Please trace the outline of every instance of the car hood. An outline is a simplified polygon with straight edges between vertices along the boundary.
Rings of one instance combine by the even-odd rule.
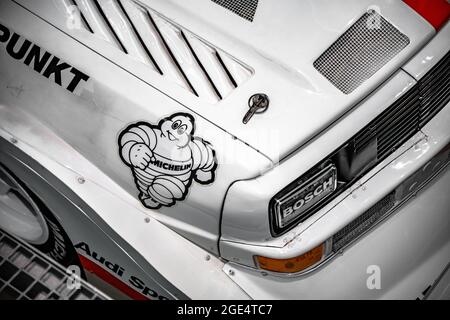
[[[387,79],[433,36],[435,31],[426,21],[402,1],[381,1],[357,0],[335,1],[320,0],[308,1],[287,0],[279,1],[252,1],[257,4],[252,21],[243,18],[238,14],[215,3],[222,1],[200,0],[189,1],[166,0],[162,1],[146,1],[155,8],[250,67],[252,76],[227,97],[212,107],[193,106],[194,110],[230,133],[276,161],[287,156],[339,119]],[[349,94],[343,93],[314,68],[313,62],[366,12],[372,9],[379,13],[409,39],[409,44],[366,81]],[[264,113],[254,115],[246,125],[241,121],[248,110],[249,97],[256,93],[264,93],[269,97],[270,105]]]
[[[276,162],[286,157],[337,121],[385,81],[431,38],[435,32],[431,25],[402,1],[380,0],[348,0],[344,1],[314,0],[303,1],[293,0],[274,1],[264,0],[248,0],[246,5],[241,6],[242,1],[200,0],[141,0],[136,2],[155,11],[154,19],[162,18],[170,21],[168,29],[180,28],[187,34],[195,51],[198,38],[204,44],[224,53],[228,61],[244,68],[247,74],[229,94],[212,103],[194,95],[181,93],[177,85],[170,86],[163,80],[155,78],[155,71],[137,66],[126,68],[143,79],[148,76],[150,84],[172,98],[191,111],[244,142]],[[351,62],[361,59],[367,62],[364,68],[345,70],[356,78],[364,78],[370,70],[370,61],[383,59],[398,42],[391,42],[384,51],[368,55],[369,44],[355,47],[355,36],[345,32],[370,10],[377,12],[406,39],[406,46],[396,53],[363,83],[350,92],[344,92],[336,87],[314,67],[314,62],[335,42],[344,34],[348,35],[345,39],[341,39],[337,47],[354,46],[355,51],[349,50],[344,58]],[[255,114],[247,124],[242,123],[244,116],[249,109],[248,102],[250,97],[257,93],[263,93],[270,99],[269,108],[263,113]],[[54,17],[59,14],[50,1],[16,0],[44,18],[55,21]],[[85,34],[73,32],[67,29],[69,18],[59,21],[60,26],[91,46],[96,46]],[[332,59],[327,62],[332,77],[341,72],[342,77],[337,77],[337,81],[346,78],[339,69],[332,70],[337,61]],[[96,2],[115,9],[118,2],[104,0]],[[202,72],[197,65],[197,70],[185,69],[186,76]],[[178,41],[175,36],[167,41],[170,47],[173,41]],[[184,52],[173,50],[174,55],[182,56]],[[119,1],[126,7],[130,0]],[[75,3],[86,4],[92,1],[84,0]],[[123,21],[118,21],[116,26],[120,29]],[[135,39],[129,48],[139,43]],[[202,70],[208,74],[208,64]],[[196,39],[192,40],[189,35],[195,35]],[[112,51],[111,56],[115,57],[116,53]]]

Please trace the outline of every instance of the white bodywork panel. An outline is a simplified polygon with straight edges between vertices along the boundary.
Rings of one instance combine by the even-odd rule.
[[[331,201],[304,222],[282,236],[274,238],[270,237],[270,228],[268,219],[263,217],[262,212],[267,212],[270,198],[287,184],[286,180],[291,181],[327,157],[330,152],[330,145],[339,146],[352,137],[354,133],[367,124],[366,119],[373,119],[415,84],[415,79],[405,71],[401,70],[358,105],[358,110],[350,114],[303,148],[301,152],[294,155],[277,167],[258,178],[234,183],[230,188],[224,207],[221,248],[222,256],[236,258],[248,265],[252,265],[254,253],[265,256],[290,257],[299,255],[321,243],[378,201],[394,186],[399,184],[424,161],[433,157],[433,151],[423,159],[422,153],[409,155],[411,165],[398,169],[395,165],[401,155],[426,137],[425,130],[419,132],[396,151],[367,173],[348,190]],[[405,66],[405,70],[414,69],[421,75],[444,56],[450,49],[450,24],[447,24],[436,37]],[[385,188],[373,188],[367,201],[356,200],[357,206],[354,210],[343,210],[343,215],[336,215],[335,210],[340,204],[347,208],[346,199],[351,199],[351,195],[364,184],[382,173],[388,165],[392,167],[391,176],[385,183]],[[436,116],[445,120],[435,119],[425,128],[434,128],[433,123],[440,123],[443,127],[438,129],[444,140],[439,142],[441,148],[445,146],[450,135],[447,116],[448,106]],[[252,191],[258,189],[258,194]],[[439,147],[434,152],[439,152]],[[308,236],[302,236],[306,232]]]
[[[52,173],[91,207],[113,232],[105,231],[112,244],[101,243],[102,253],[112,257],[119,248],[116,239],[124,240],[171,284],[190,298],[228,299],[269,298],[414,298],[444,269],[450,255],[448,200],[442,193],[450,183],[448,170],[393,217],[332,262],[305,277],[291,278],[264,275],[252,268],[255,254],[283,258],[299,255],[321,243],[380,199],[449,143],[450,108],[449,104],[422,130],[355,184],[307,220],[281,237],[271,237],[268,218],[268,203],[274,194],[315,165],[393,103],[449,50],[450,25],[445,26],[437,36],[430,25],[402,1],[379,0],[317,1],[260,1],[254,22],[250,23],[207,0],[144,0],[135,2],[151,11],[150,16],[163,34],[186,77],[175,70],[154,29],[140,39],[130,36],[130,26],[118,10],[118,1],[98,0],[104,11],[115,18],[110,22],[117,35],[117,39],[95,14],[87,14],[94,9],[92,0],[75,0],[95,34],[84,23],[74,28],[71,22],[71,1],[0,1],[0,23],[38,46],[89,75],[89,80],[72,93],[67,90],[67,78],[60,86],[6,53],[0,42],[0,136],[10,141]],[[215,181],[207,186],[193,182],[185,199],[170,207],[153,210],[142,207],[132,173],[119,157],[118,133],[139,120],[156,125],[160,120],[179,112],[189,113],[195,120],[195,134],[211,143],[215,150],[218,164]],[[409,45],[351,94],[344,95],[313,68],[313,61],[368,9],[375,9],[410,39]],[[387,272],[386,286],[380,292],[366,289],[366,268],[372,258]],[[269,95],[271,107],[265,112],[254,116],[246,126],[242,122],[251,95],[260,92]],[[135,12],[135,28],[148,28],[148,19],[127,0],[118,0],[130,12]],[[82,221],[71,235],[72,242],[95,241],[95,235],[83,233]],[[192,55],[194,50],[217,87],[209,88]],[[138,44],[142,40],[158,61],[164,77]],[[132,255],[118,262],[140,273]],[[425,220],[422,211],[430,202],[434,205],[433,218]],[[236,88],[225,75],[224,64],[236,82]],[[154,276],[152,286],[165,288]],[[182,47],[184,36],[193,48]],[[223,66],[215,57],[221,54]],[[234,262],[225,263],[219,256]]]
[[[316,213],[304,223],[300,224],[283,236],[274,238],[270,237],[270,229],[269,220],[260,212],[266,212],[271,198],[291,181],[295,179],[328,156],[333,149],[329,148],[330,145],[337,146],[344,144],[359,130],[367,124],[365,119],[373,119],[387,108],[407,90],[413,86],[414,80],[404,72],[399,71],[391,79],[378,89],[362,103],[358,107],[358,112],[353,112],[337,123],[326,132],[319,136],[302,149],[302,152],[297,153],[269,172],[255,179],[235,182],[230,188],[224,207],[222,246],[224,250],[227,245],[236,245],[244,239],[247,244],[261,245],[270,247],[279,248],[284,246],[303,230],[308,228],[316,219],[326,213],[349,194],[350,190],[339,196]],[[396,155],[392,155],[384,161],[385,165],[394,159]],[[384,164],[380,164],[377,168],[382,168]],[[259,190],[256,195],[253,190]]]
[[[449,261],[450,253],[450,243],[448,237],[450,230],[450,220],[448,208],[448,188],[450,184],[450,173],[448,168],[446,174],[437,179],[431,185],[382,224],[333,260],[313,273],[295,278],[287,278],[270,276],[262,276],[260,272],[246,269],[234,264],[227,264],[224,271],[233,270],[233,278],[253,299],[413,299],[420,298],[423,291],[436,280]],[[369,267],[375,265],[381,269],[381,290],[370,290],[367,285],[370,274]]]
[[[16,107],[38,119],[129,193],[137,197],[138,192],[129,169],[120,159],[117,139],[119,134],[128,124],[143,120],[156,123],[170,114],[186,110],[183,106],[117,65],[107,60],[13,3],[8,1],[0,4],[0,12],[9,12],[1,17],[1,22],[9,26],[15,26],[11,29],[57,56],[62,57],[85,72],[89,72],[89,83],[73,94],[51,82],[20,62],[10,58],[4,51],[0,54],[2,90],[7,90],[1,96],[2,104]],[[196,117],[196,134],[213,143],[219,163],[215,182],[206,186],[194,183],[190,188],[187,199],[170,208],[163,208],[158,211],[146,210],[147,214],[170,226],[209,251],[217,253],[217,246],[220,214],[223,200],[228,187],[235,180],[255,177],[271,166],[271,162],[265,157],[201,117]],[[8,93],[8,87],[25,88],[19,96]],[[155,74],[154,83],[160,82]],[[24,21],[15,25],[14,21]]]
[[[343,252],[304,275],[288,277],[276,276],[246,268],[234,263],[227,264],[224,271],[233,271],[233,279],[254,298],[261,299],[321,299],[325,298],[360,299],[411,299],[420,298],[424,289],[433,284],[448,264],[450,257],[450,221],[448,197],[448,189],[450,185],[450,173],[448,167],[415,197],[394,212],[389,218]],[[247,264],[254,263],[253,254],[283,258],[299,255],[317,246],[373,205],[417,170],[425,170],[433,157],[450,144],[450,104],[447,104],[423,129],[389,157],[368,173],[349,190],[307,220],[283,236],[269,241],[245,245],[234,242],[221,243],[221,251],[224,256],[230,255]],[[382,100],[376,99],[377,93],[388,89],[391,85],[406,89],[413,83],[413,79],[419,79],[450,50],[450,27],[448,23],[433,40],[402,68],[412,76],[400,72],[358,107],[360,111],[351,114],[303,150],[311,149],[311,157],[315,156],[329,133],[333,132],[339,136],[347,134],[341,125],[352,119],[354,128],[362,120],[366,107],[374,101],[383,106]],[[368,268],[374,265],[381,269],[381,290],[370,290],[366,284],[370,275]],[[283,164],[295,165],[303,160],[291,161],[296,155]],[[401,90],[383,96],[392,98],[401,94]],[[382,112],[372,107],[370,112]]]
[[[0,137],[10,141],[14,139],[15,145],[38,162],[58,178],[84,200],[117,234],[139,252],[158,272],[189,297],[195,299],[205,298],[216,299],[247,299],[247,295],[222,272],[223,262],[154,219],[150,217],[147,211],[141,208],[139,202],[86,159],[36,119],[17,109],[13,109],[2,103],[0,107]],[[114,234],[110,234],[111,243],[105,246],[95,242],[95,236],[74,232],[83,230],[83,226],[65,226],[74,244],[87,241],[91,249],[107,257],[115,257]],[[129,261],[115,260],[120,265],[125,265],[127,269],[134,269]],[[10,89],[0,95],[10,94]],[[83,184],[79,183],[79,178],[83,178]],[[181,269],[180,262],[186,262]],[[2,84],[2,91],[6,87]],[[90,243],[87,239],[92,239]]]
[[[85,30],[69,28],[63,11],[51,1],[18,0],[18,2],[88,46],[187,106],[192,111],[216,124],[234,136],[244,141],[276,162],[304,144],[335,121],[378,86],[381,81],[385,80],[432,37],[434,29],[403,2],[383,0],[311,1],[283,0],[283,5],[276,1],[260,1],[254,22],[250,23],[218,6],[210,0],[150,0],[138,1],[171,20],[240,61],[254,71],[252,78],[244,83],[225,99],[212,106],[209,100],[199,99],[170,81],[160,81],[160,76],[150,67],[144,66],[138,58],[132,59],[106,42],[100,41]],[[375,8],[402,32],[410,38],[410,44],[373,76],[350,95],[344,95],[314,69],[312,62],[367,10]],[[259,92],[267,94],[271,100],[270,108],[264,113],[259,115],[246,125],[241,122],[248,109],[247,101],[251,95]],[[111,0],[100,0],[99,3],[110,4]],[[174,35],[174,46],[177,41]]]

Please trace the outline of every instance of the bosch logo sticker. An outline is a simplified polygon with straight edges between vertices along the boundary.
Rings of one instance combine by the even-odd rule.
[[[307,214],[309,210],[336,190],[337,186],[337,171],[334,164],[330,164],[301,184],[291,190],[291,191],[276,199],[276,204],[275,208],[276,212],[276,218],[279,226],[283,227],[287,225],[292,221],[296,219],[300,219]]]
[[[130,167],[137,187],[139,191],[139,199],[145,207],[153,209],[172,206],[178,201],[184,200],[193,179],[199,184],[209,184],[214,181],[217,164],[214,150],[210,143],[198,137],[194,137],[195,127],[195,120],[190,114],[182,113],[176,113],[167,118],[163,119],[156,125],[145,122],[140,122],[130,125],[119,134],[119,141],[120,155],[123,162]]]

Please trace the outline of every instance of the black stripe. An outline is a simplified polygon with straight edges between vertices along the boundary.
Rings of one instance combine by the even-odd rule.
[[[161,76],[163,73],[159,66],[155,60],[139,34],[132,21],[122,4],[120,0],[117,0],[117,3],[129,22],[132,28],[134,33],[138,39],[141,44],[142,48],[143,48],[155,67]]]
[[[105,22],[115,38],[117,42],[120,46],[123,52],[125,52],[127,55],[128,53],[128,52],[125,47],[120,40],[118,36],[114,30],[108,19],[102,9],[98,2],[98,0],[93,0],[94,4],[95,4],[98,11],[103,18]]]
[[[185,35],[184,33],[180,28],[180,32],[183,39],[187,45],[194,57],[197,63],[200,67],[210,83],[213,89],[221,101],[223,99],[220,93],[216,87],[214,83],[207,72],[199,59]]]
[[[216,49],[215,54],[217,59],[226,73],[232,83],[235,88],[237,88],[237,83],[223,61],[218,51]]]
[[[154,27],[158,34],[166,50],[169,54],[174,63],[175,64],[185,80],[192,92],[198,97],[200,97],[199,96],[186,75],[175,57],[173,53],[170,49],[167,43],[161,33],[159,29],[148,11],[146,11],[148,17],[150,22]]]
[[[91,33],[94,33],[92,29],[86,19],[82,12],[79,8],[75,1],[76,0],[69,0],[72,4],[73,6],[77,7],[79,13],[82,20],[84,24]]]

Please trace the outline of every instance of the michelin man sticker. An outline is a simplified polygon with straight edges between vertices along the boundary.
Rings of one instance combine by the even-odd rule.
[[[215,152],[210,143],[200,138],[193,136],[195,129],[195,120],[190,114],[182,113],[176,113],[167,118],[163,119],[156,125],[145,122],[140,122],[130,125],[120,133],[119,138],[120,155],[123,162],[131,168],[136,186],[140,192],[139,199],[146,208],[156,209],[173,206],[177,201],[184,200],[193,179],[200,184],[209,184],[214,181],[217,164]]]

